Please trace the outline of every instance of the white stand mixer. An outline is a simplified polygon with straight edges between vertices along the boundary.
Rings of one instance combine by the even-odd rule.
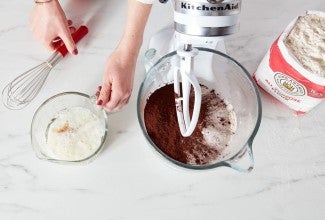
[[[226,53],[224,41],[224,36],[237,32],[239,25],[239,15],[241,7],[241,0],[193,0],[189,1],[173,0],[174,12],[174,28],[167,28],[160,31],[151,38],[149,45],[149,49],[146,53],[146,71],[148,72],[157,59],[170,52],[176,50],[179,57],[177,67],[173,69],[174,72],[173,77],[177,118],[181,134],[185,137],[190,136],[193,132],[198,121],[201,105],[201,88],[197,79],[198,75],[193,71],[194,59],[196,64],[202,65],[200,71],[204,72],[204,77],[208,79],[212,79],[211,66],[213,61],[211,53],[211,59],[204,58],[204,60],[197,55],[199,51],[194,47],[202,47],[220,51]],[[191,87],[193,88],[194,94],[194,104],[192,116],[190,110],[189,102]],[[159,0],[164,3],[169,0]]]

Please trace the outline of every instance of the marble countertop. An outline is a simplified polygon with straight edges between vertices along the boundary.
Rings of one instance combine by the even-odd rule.
[[[89,26],[90,33],[79,45],[79,56],[73,57],[69,56],[61,62],[49,76],[47,82],[39,95],[26,109],[19,111],[10,111],[0,104],[0,219],[103,219],[107,220],[128,219],[246,219],[251,220],[272,219],[276,220],[325,219],[325,102],[318,106],[305,116],[297,116],[291,111],[262,91],[263,112],[262,123],[253,145],[255,160],[255,168],[251,173],[243,174],[228,168],[220,168],[203,172],[191,172],[181,169],[171,168],[163,159],[156,156],[141,132],[136,115],[136,95],[144,75],[143,54],[150,37],[161,28],[172,24],[172,12],[169,4],[165,5],[155,4],[147,28],[143,46],[137,67],[133,94],[128,106],[122,111],[109,117],[109,135],[107,145],[101,155],[93,162],[84,166],[66,166],[51,163],[37,159],[30,144],[30,125],[33,114],[38,106],[46,99],[55,94],[66,91],[78,91],[91,94],[100,82],[106,58],[115,47],[122,33],[126,7],[126,1],[108,0],[89,1],[88,7],[80,8],[65,4],[67,16],[79,24],[84,23]],[[270,45],[293,18],[308,9],[325,11],[324,0],[290,0],[286,1],[256,0],[244,1],[241,16],[241,27],[240,32],[226,40],[229,54],[238,60],[252,73],[256,70],[257,66]],[[32,38],[28,25],[28,18],[33,2],[29,1],[12,0],[0,2],[0,67],[1,75],[0,86],[1,90],[13,77],[44,60],[51,54]]]

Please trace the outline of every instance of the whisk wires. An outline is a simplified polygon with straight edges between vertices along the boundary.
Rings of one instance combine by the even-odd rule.
[[[54,53],[48,60],[33,68],[22,74],[6,85],[2,92],[2,101],[6,107],[13,110],[17,110],[21,109],[25,107],[37,96],[46,80],[52,68],[54,67],[61,57],[60,54]]]

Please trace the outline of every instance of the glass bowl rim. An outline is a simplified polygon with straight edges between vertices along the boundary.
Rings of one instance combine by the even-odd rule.
[[[238,61],[228,55],[221,52],[220,51],[202,47],[194,47],[201,51],[210,52],[221,56],[231,61],[241,68],[250,82],[253,88],[256,95],[257,107],[257,114],[256,121],[254,129],[245,144],[231,157],[226,160],[222,161],[218,161],[212,164],[202,165],[196,165],[186,164],[176,160],[172,158],[163,152],[160,148],[155,145],[150,137],[146,131],[145,125],[141,122],[141,114],[140,110],[141,104],[140,98],[142,94],[144,83],[149,77],[150,73],[158,64],[171,57],[178,53],[175,50],[165,55],[159,59],[153,64],[147,72],[146,75],[141,84],[138,92],[137,103],[137,116],[142,132],[150,144],[162,157],[175,164],[183,168],[194,170],[206,170],[211,169],[222,166],[232,167],[227,161],[233,160],[237,158],[248,146],[252,152],[252,147],[253,141],[259,129],[261,123],[262,111],[262,104],[260,94],[258,89],[252,77],[246,69],[246,68],[241,65]]]
[[[89,156],[85,158],[78,160],[68,161],[70,160],[62,160],[50,158],[42,153],[38,150],[36,148],[35,144],[33,140],[33,126],[35,122],[36,118],[36,117],[39,112],[46,104],[55,99],[58,97],[68,95],[75,95],[82,96],[91,100],[92,96],[87,95],[87,94],[75,91],[69,91],[60,93],[57,94],[52,96],[44,101],[36,110],[33,116],[30,128],[30,135],[32,147],[36,155],[39,159],[45,160],[57,163],[70,164],[77,164],[88,161],[95,158],[96,155],[98,155],[104,146],[104,144],[106,141],[107,136],[108,132],[108,118],[107,113],[106,111],[102,109],[103,114],[104,112],[105,126],[105,132],[102,138],[101,144],[95,152]],[[38,153],[36,152],[39,152],[44,157],[40,157]]]

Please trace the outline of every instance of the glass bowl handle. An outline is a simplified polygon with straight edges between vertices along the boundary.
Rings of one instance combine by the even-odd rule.
[[[245,145],[247,146],[243,148],[243,149],[238,155],[231,159],[226,161],[226,164],[230,167],[240,172],[251,172],[254,167],[254,158],[252,150],[252,142],[250,142]]]
[[[90,95],[89,98],[91,103],[97,107],[95,108],[103,108],[97,105],[97,101],[96,94],[92,94],[94,95]],[[107,115],[110,115],[115,113],[119,111],[113,111],[109,112],[105,111]]]

